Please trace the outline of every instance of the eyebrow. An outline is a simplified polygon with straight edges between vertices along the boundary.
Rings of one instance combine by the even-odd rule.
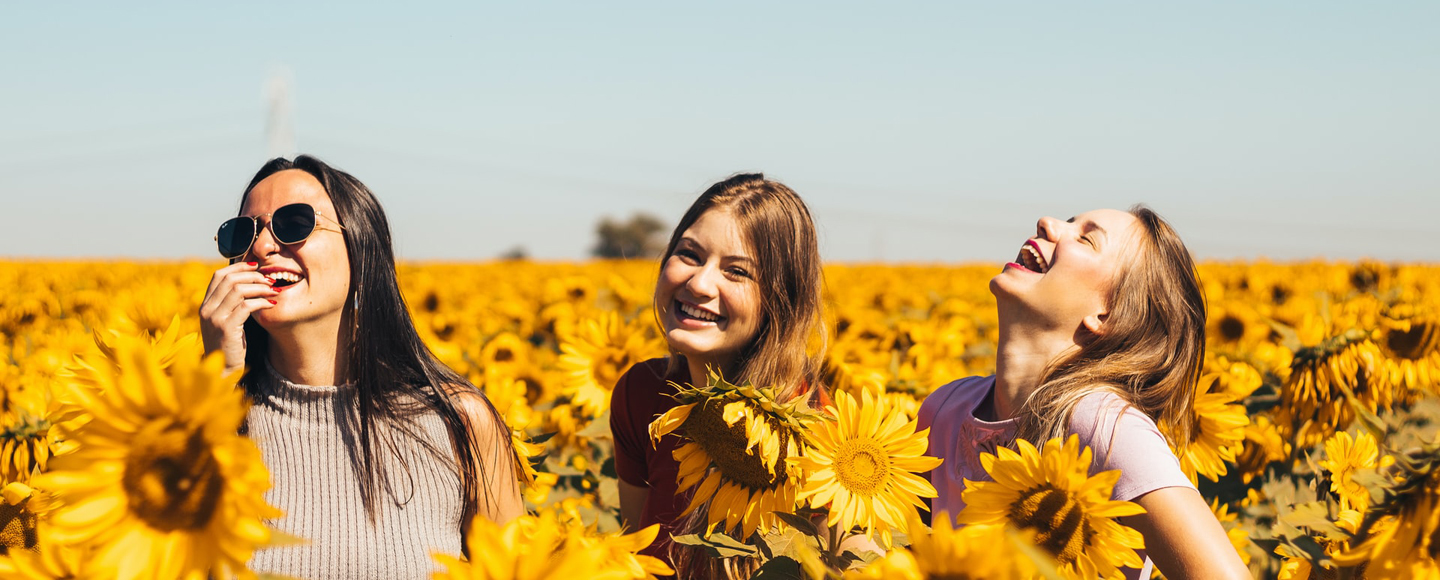
[[[742,262],[748,265],[755,263],[752,257],[745,255],[725,255],[720,257],[725,261]],[[695,247],[701,250],[705,250],[705,246],[689,236],[682,236],[680,241],[676,246],[677,250],[683,245],[687,244]]]

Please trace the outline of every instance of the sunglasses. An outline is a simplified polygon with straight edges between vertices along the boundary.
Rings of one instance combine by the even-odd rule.
[[[222,223],[215,238],[220,253],[224,258],[233,260],[247,254],[262,229],[260,218],[270,216],[268,225],[276,241],[282,244],[291,245],[305,241],[316,229],[317,218],[322,217],[321,213],[310,205],[305,203],[296,203],[281,207],[270,213],[259,216],[241,216],[229,219]],[[330,220],[343,230],[346,229],[339,222],[326,216]]]

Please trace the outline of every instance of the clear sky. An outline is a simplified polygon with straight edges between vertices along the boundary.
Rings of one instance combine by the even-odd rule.
[[[796,188],[814,210],[827,260],[998,261],[1012,259],[1038,217],[1146,202],[1170,219],[1199,257],[1440,260],[1440,2],[672,2],[419,3],[382,7],[367,3],[158,3],[8,2],[0,14],[0,256],[165,258],[214,255],[212,236],[267,153],[265,83],[280,71],[289,71],[296,146],[354,174],[376,191],[389,212],[400,256],[415,259],[485,259],[518,245],[540,259],[585,257],[598,219],[645,210],[672,222],[707,185],[736,171],[761,171]]]

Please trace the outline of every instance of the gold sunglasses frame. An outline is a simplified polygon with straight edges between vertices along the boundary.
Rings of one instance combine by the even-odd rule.
[[[305,241],[318,230],[320,230],[318,218],[322,217],[332,222],[342,230],[346,230],[345,226],[336,219],[326,215],[312,205],[302,202],[284,205],[271,212],[254,216],[238,216],[225,220],[220,227],[234,219],[247,218],[252,221],[252,236],[244,251],[235,256],[221,256],[233,261],[249,253],[263,228],[269,228],[276,243],[283,245],[292,245],[301,243]],[[272,218],[274,213],[296,205],[303,205],[309,207],[316,218],[315,224],[307,235],[299,240],[292,242],[285,242],[281,241],[273,228],[273,219],[268,219],[262,227],[260,223],[260,218]],[[213,239],[217,244],[218,251],[218,230]]]

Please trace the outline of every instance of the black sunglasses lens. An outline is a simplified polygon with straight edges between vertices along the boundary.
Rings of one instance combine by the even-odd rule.
[[[228,259],[236,258],[244,254],[248,249],[255,236],[253,219],[245,217],[236,217],[225,221],[219,228],[216,238],[219,252],[224,257]]]
[[[286,244],[293,244],[305,240],[313,232],[315,225],[315,213],[312,207],[307,204],[291,204],[278,209],[272,214],[272,230],[279,242]]]

